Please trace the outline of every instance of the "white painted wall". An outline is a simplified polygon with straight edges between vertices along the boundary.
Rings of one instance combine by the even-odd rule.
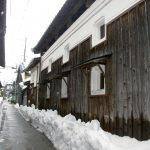
[[[72,25],[60,38],[56,41],[42,57],[41,64],[41,70],[43,70],[48,67],[49,63],[49,59],[52,59],[52,62],[56,61],[59,58],[63,56],[65,48],[66,45],[69,44],[69,48],[70,50],[76,46],[78,44],[86,39],[90,36],[92,35],[92,47],[96,46],[98,44],[104,40],[106,39],[100,40],[99,39],[97,35],[98,29],[97,24],[100,20],[100,19],[104,17],[105,19],[105,23],[107,24],[122,13],[130,8],[140,1],[141,0],[96,0],[89,9],[87,9],[85,13],[78,19]]]
[[[40,63],[38,63],[33,69],[32,67],[31,74],[31,79],[30,83],[33,83],[35,88],[37,85],[38,82],[39,84],[39,77],[40,67]]]

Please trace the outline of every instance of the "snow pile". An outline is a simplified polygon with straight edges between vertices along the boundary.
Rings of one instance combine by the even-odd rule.
[[[19,104],[17,102],[15,105],[15,108],[19,109],[17,108],[19,108]]]
[[[3,97],[0,97],[0,104],[3,100]]]
[[[85,123],[86,122],[81,122],[81,120],[76,120],[76,118],[70,114],[64,117],[59,116],[57,112],[58,111],[46,110],[48,111],[35,109],[35,107],[20,106],[19,110],[22,115],[26,120],[31,122],[31,123],[35,128],[41,132],[43,132],[53,143],[55,147],[59,150],[150,150],[150,140],[141,142],[131,138],[127,137],[120,137],[106,132],[101,129],[99,121],[95,120]]]
[[[0,122],[1,124],[2,116],[3,104],[3,99],[4,98],[0,97]],[[1,126],[1,125],[0,124],[0,126]]]

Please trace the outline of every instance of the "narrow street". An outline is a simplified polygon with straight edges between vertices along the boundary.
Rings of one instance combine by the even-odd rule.
[[[2,114],[3,112],[2,119],[0,126],[0,150],[55,150],[52,143],[42,134],[33,128],[29,123],[25,121],[19,113],[14,106],[13,106],[9,104],[7,102],[3,108]]]

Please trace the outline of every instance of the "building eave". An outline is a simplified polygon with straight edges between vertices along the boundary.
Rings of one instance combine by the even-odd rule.
[[[41,58],[39,57],[37,58],[32,59],[28,66],[26,67],[24,71],[29,71],[33,68],[40,62]]]
[[[33,49],[34,54],[46,52],[55,42],[78,18],[85,12],[87,8],[91,6],[95,0],[67,0],[65,4],[63,6],[50,25],[43,35],[38,43]],[[88,2],[88,6],[87,4]]]

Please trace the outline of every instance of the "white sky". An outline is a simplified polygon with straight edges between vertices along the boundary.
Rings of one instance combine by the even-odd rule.
[[[26,57],[28,63],[33,57],[34,57],[32,52],[31,51],[31,50],[37,43],[40,39],[43,34],[58,12],[65,2],[67,0],[7,0],[7,21],[6,36],[6,40],[5,44],[6,48],[6,66],[18,66],[23,60],[23,56],[25,44],[25,38],[27,38],[27,48]],[[15,79],[13,74],[14,70],[9,73],[9,69],[4,70],[0,69],[0,80],[3,81]]]

